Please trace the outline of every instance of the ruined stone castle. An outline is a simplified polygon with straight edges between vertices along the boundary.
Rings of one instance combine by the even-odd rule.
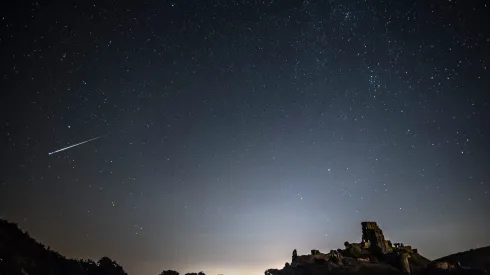
[[[390,241],[385,239],[383,232],[379,227],[376,222],[369,221],[361,222],[362,230],[362,237],[360,243],[352,243],[344,242],[346,250],[354,247],[364,255],[369,255],[378,256],[396,252],[413,253],[417,253],[417,249],[412,249],[411,246],[405,246],[401,243],[393,243]],[[339,262],[341,265],[342,254],[344,254],[343,249],[332,250],[328,253],[322,253],[317,250],[311,250],[311,254],[298,256],[296,249],[293,252],[291,266],[294,267],[321,261],[334,262]],[[361,255],[357,260],[364,261],[373,261],[375,258],[361,258]]]
[[[362,240],[360,244],[362,248],[368,249],[373,252],[385,254],[391,252],[392,252],[392,245],[390,241],[385,239],[383,232],[378,226],[376,222],[362,222]]]
[[[403,243],[396,243],[392,244],[391,240],[385,240],[383,232],[378,226],[376,222],[367,221],[361,223],[362,227],[362,240],[360,244],[362,249],[367,249],[374,253],[378,253],[385,254],[393,252],[394,250],[408,252],[412,253],[412,252],[416,253],[418,251],[411,248],[411,246],[404,246]]]

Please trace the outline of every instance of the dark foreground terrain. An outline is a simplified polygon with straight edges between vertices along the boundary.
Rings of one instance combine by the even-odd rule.
[[[123,268],[114,261],[107,257],[103,257],[97,262],[90,260],[82,260],[68,259],[58,253],[47,248],[30,237],[29,233],[21,231],[16,224],[8,222],[4,220],[0,220],[0,275],[59,275],[63,274],[78,275],[127,275]]]
[[[265,271],[265,275],[352,275],[377,274],[384,275],[407,274],[399,260],[402,254],[408,255],[409,271],[413,274],[428,275],[449,274],[453,275],[474,274],[490,274],[490,247],[476,249],[447,256],[434,261],[429,260],[418,254],[416,250],[400,253],[405,247],[397,248],[397,250],[383,255],[374,255],[365,249],[361,249],[355,244],[346,243],[346,247],[326,254],[313,250],[311,255],[297,256],[294,250],[292,262],[286,264],[282,270],[272,269]],[[116,262],[107,257],[103,257],[96,262],[91,260],[84,260],[68,259],[33,239],[28,233],[19,229],[17,225],[4,220],[0,220],[0,275],[127,275],[123,268]],[[169,270],[161,272],[164,275],[178,275],[178,272]],[[205,275],[201,271],[199,275]]]

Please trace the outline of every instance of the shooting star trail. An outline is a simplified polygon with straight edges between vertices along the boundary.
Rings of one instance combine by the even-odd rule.
[[[72,145],[69,146],[52,152],[48,153],[48,155],[52,155],[59,152],[75,147],[85,143],[87,143],[94,140],[101,138],[103,136],[98,136],[100,137],[93,138],[76,144]]]

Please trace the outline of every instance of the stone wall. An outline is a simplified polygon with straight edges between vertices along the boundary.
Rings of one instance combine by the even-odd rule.
[[[376,222],[363,222],[361,223],[362,227],[362,241],[364,242],[368,242],[370,243],[370,247],[373,251],[374,252],[380,252],[385,255],[388,251],[386,241],[384,237],[384,235],[382,231],[378,226]]]

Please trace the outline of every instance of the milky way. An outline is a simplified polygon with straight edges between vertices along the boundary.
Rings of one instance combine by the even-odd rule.
[[[489,117],[490,7],[483,1],[335,1],[217,1],[102,1],[86,0],[82,1],[46,1],[0,4],[0,122],[1,128],[0,217],[15,222],[36,239],[68,257],[96,259],[107,255],[122,265],[130,274],[156,275],[165,269],[212,274],[263,274],[264,269],[282,267],[296,247],[301,255],[313,249],[328,251],[361,239],[360,221],[377,220],[388,239],[417,247],[422,255],[432,258],[489,244],[490,174]],[[62,148],[102,133],[112,133],[109,137],[49,156],[51,148]]]

